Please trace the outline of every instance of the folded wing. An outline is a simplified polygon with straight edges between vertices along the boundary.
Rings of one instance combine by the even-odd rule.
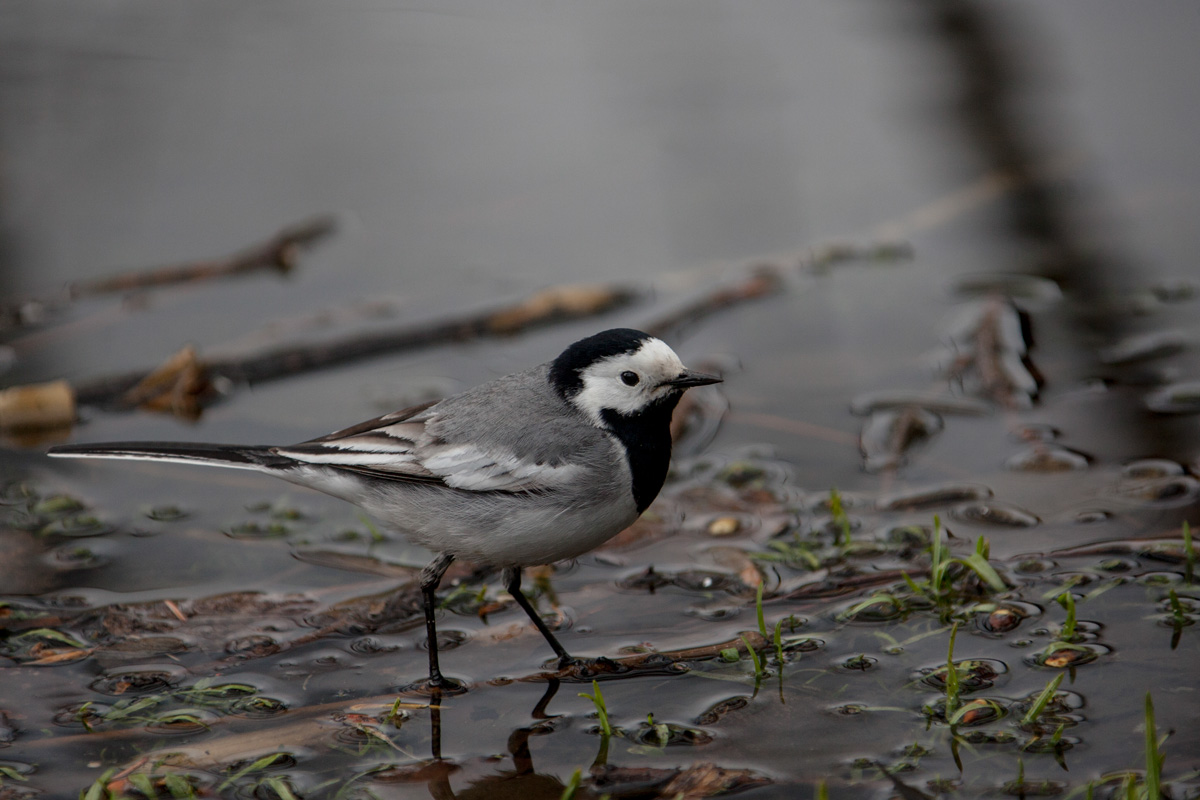
[[[569,464],[559,459],[547,459],[517,452],[512,448],[501,446],[487,437],[448,442],[439,432],[437,408],[427,404],[386,415],[338,432],[293,446],[272,448],[276,454],[302,463],[326,466],[384,480],[435,483],[466,491],[536,492],[553,490],[577,479],[586,467],[580,464]]]

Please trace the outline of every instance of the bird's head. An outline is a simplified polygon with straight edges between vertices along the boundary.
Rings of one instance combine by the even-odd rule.
[[[672,349],[661,340],[643,332],[631,329],[611,329],[578,341],[566,349],[551,365],[550,380],[561,396],[602,427],[606,427],[605,411],[627,417],[636,417],[652,410],[663,409],[669,414],[686,388],[721,382],[720,377],[687,369]]]

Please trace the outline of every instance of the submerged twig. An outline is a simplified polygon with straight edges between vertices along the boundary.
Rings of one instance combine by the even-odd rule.
[[[70,299],[209,280],[216,278],[242,275],[261,270],[274,270],[285,275],[295,267],[296,260],[301,250],[332,234],[336,228],[335,217],[324,215],[284,228],[266,241],[225,257],[188,262],[143,270],[132,270],[98,278],[73,282],[67,287]]]
[[[61,307],[81,298],[245,275],[262,270],[273,270],[285,275],[292,270],[301,251],[333,233],[336,228],[336,219],[330,215],[323,215],[284,228],[265,241],[227,256],[145,269],[129,270],[102,277],[71,282],[60,296],[29,298],[0,307],[0,330],[19,328],[43,322],[49,314]]]
[[[676,332],[686,325],[695,323],[717,312],[738,304],[773,294],[782,289],[783,268],[770,265],[761,265],[750,269],[749,274],[735,283],[721,286],[671,312],[662,315],[642,327],[646,332],[659,337]]]

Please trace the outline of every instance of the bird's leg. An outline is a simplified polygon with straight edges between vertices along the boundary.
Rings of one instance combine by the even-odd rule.
[[[435,616],[436,610],[436,590],[442,578],[454,559],[453,555],[442,553],[422,569],[420,576],[420,587],[422,592],[427,634],[427,645],[429,660],[429,683],[431,688],[440,689],[451,685],[442,675],[439,667]]]
[[[530,618],[559,658],[560,666],[565,666],[572,661],[571,657],[553,635],[544,621],[521,591],[520,587],[521,579],[521,568],[509,567],[504,569],[503,576],[505,588]]]

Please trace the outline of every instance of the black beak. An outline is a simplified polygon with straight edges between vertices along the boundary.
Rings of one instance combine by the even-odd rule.
[[[672,379],[663,382],[664,385],[685,389],[693,387],[708,385],[722,382],[724,379],[718,376],[690,370],[686,370],[678,376]]]

